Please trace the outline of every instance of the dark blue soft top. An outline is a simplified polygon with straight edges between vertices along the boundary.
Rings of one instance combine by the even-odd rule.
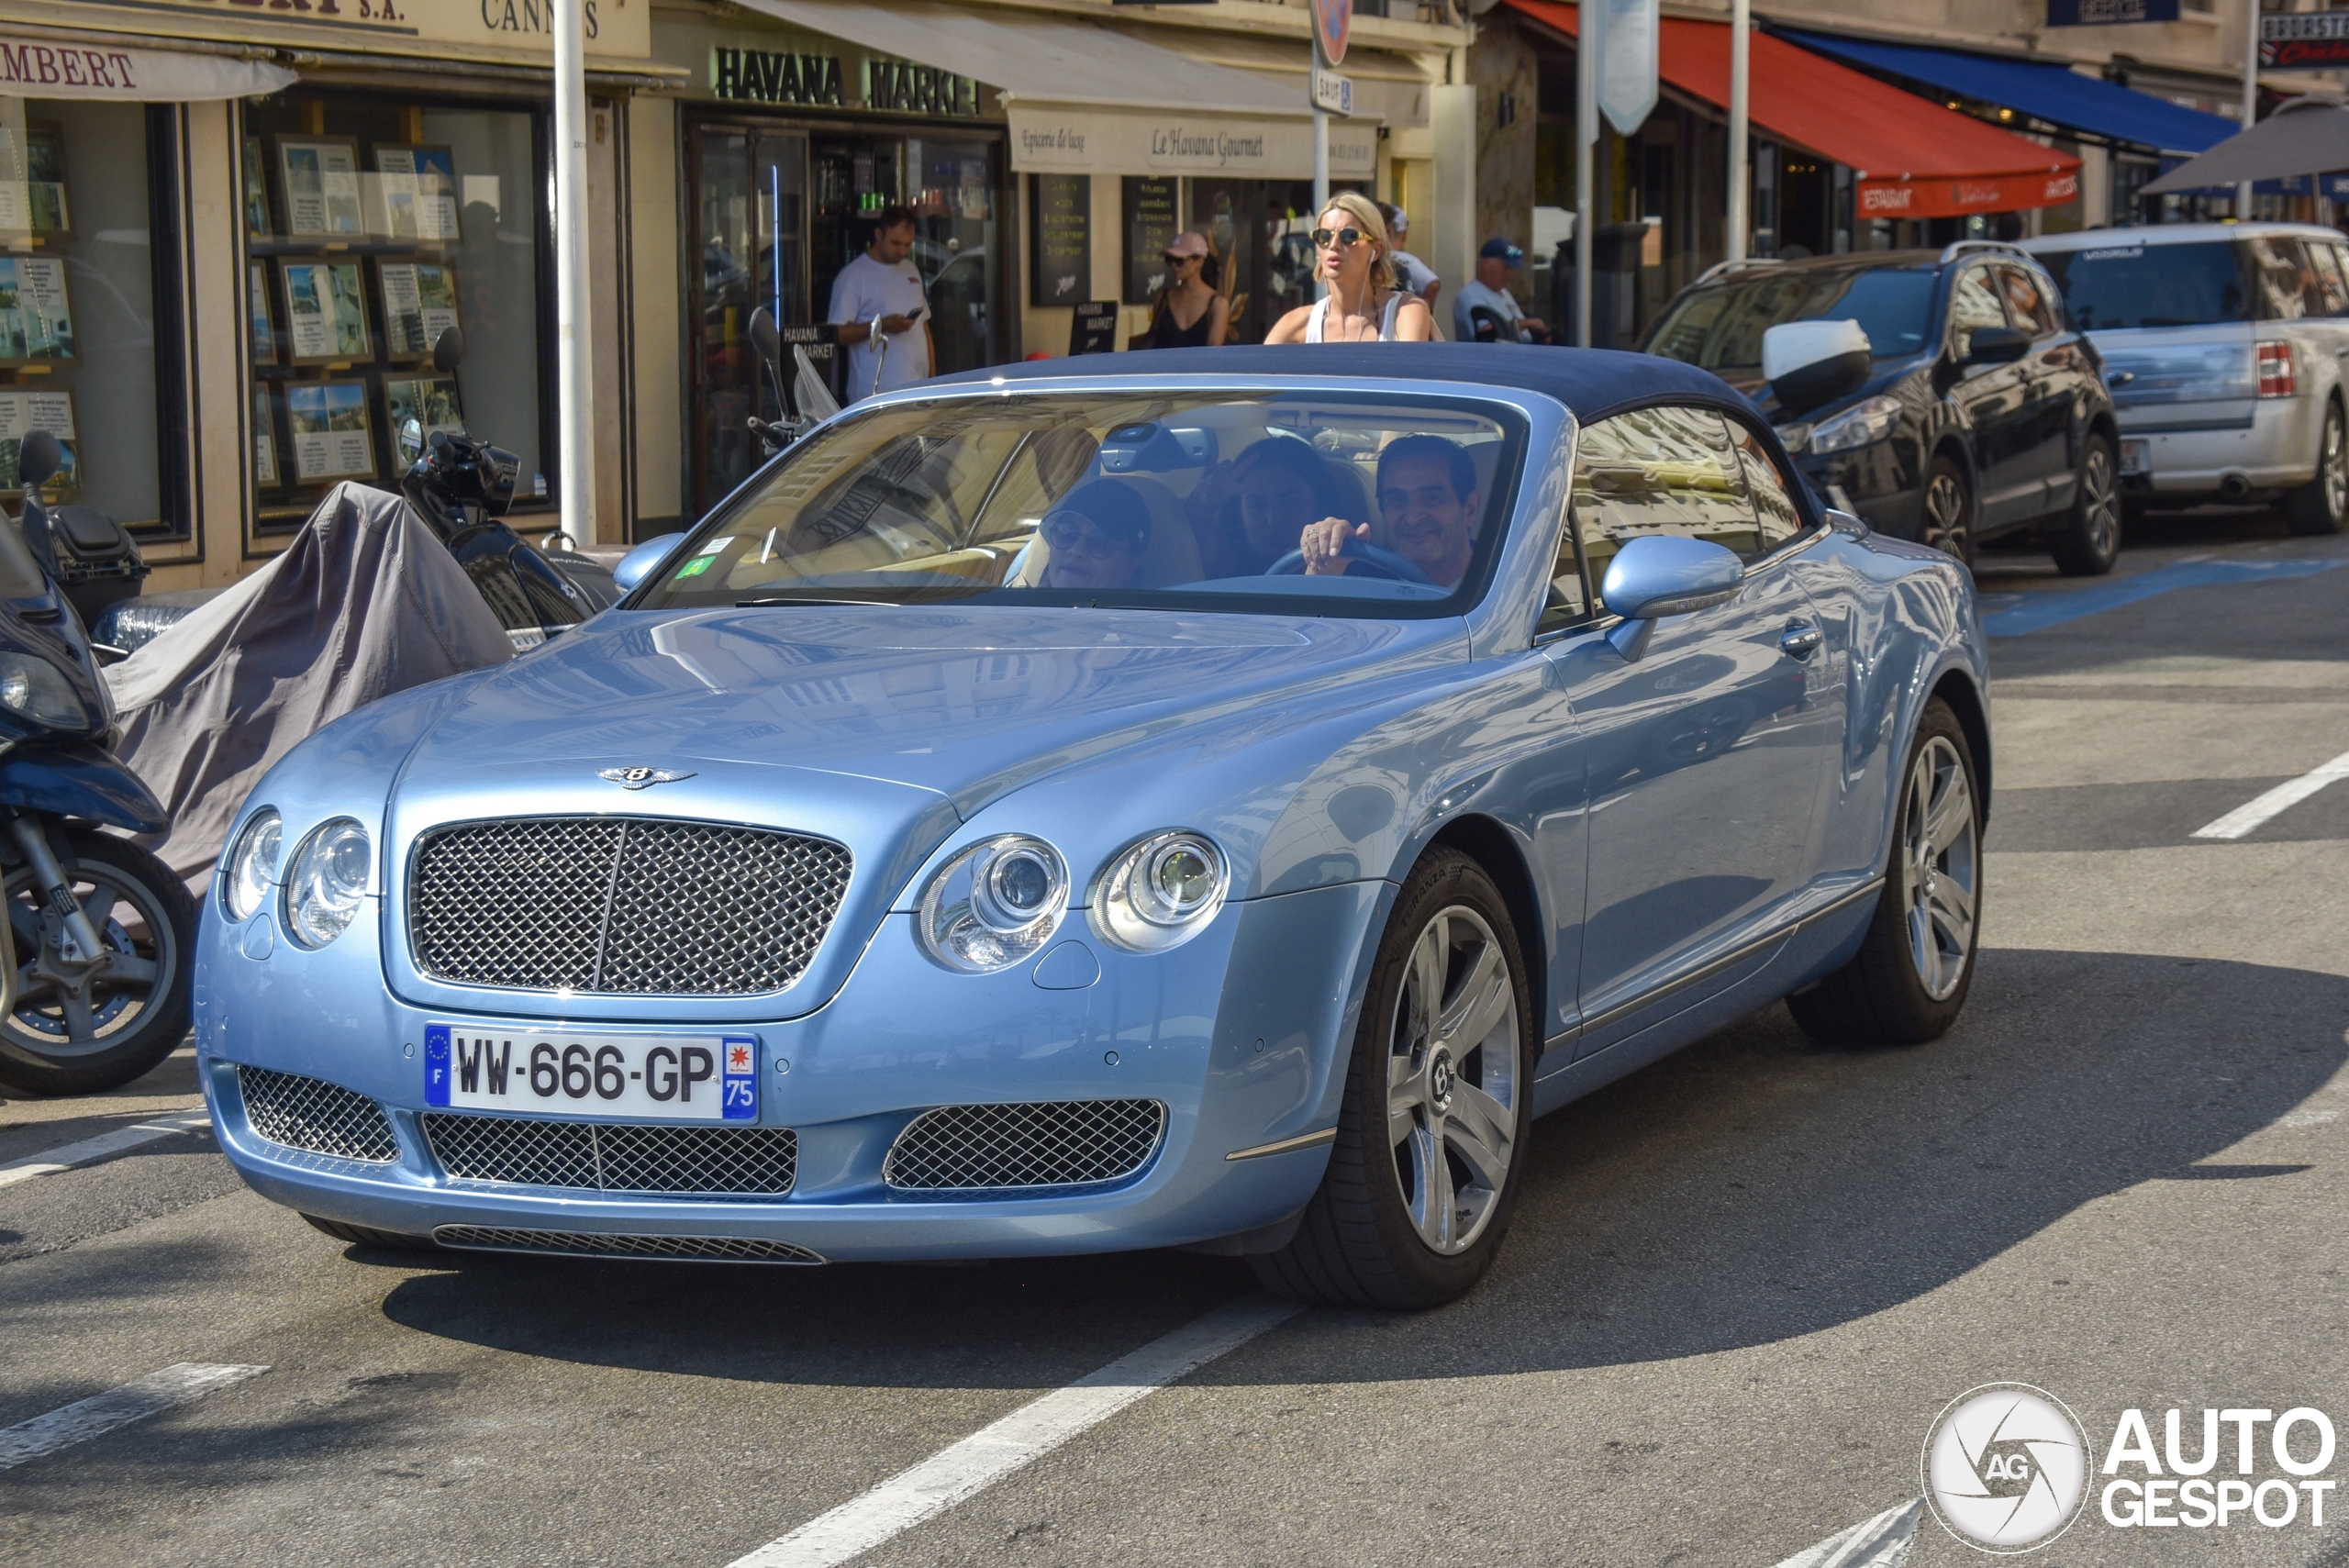
[[[1753,405],[1712,373],[1664,357],[1613,350],[1564,349],[1536,346],[1392,343],[1377,344],[1259,346],[1151,350],[1140,359],[1130,354],[1085,355],[1005,365],[941,378],[931,384],[1093,375],[1177,374],[1358,376],[1388,379],[1420,379],[1515,387],[1557,398],[1584,424],[1634,406],[1668,399],[1716,406],[1754,423]]]

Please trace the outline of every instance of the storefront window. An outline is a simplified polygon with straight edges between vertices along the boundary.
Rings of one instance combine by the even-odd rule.
[[[182,397],[159,398],[159,386],[176,386],[182,365],[173,117],[161,106],[0,97],[0,498],[13,506],[21,499],[17,457],[24,435],[46,428],[61,439],[66,465],[42,491],[46,499],[92,506],[151,536],[184,537],[188,528]]]
[[[749,345],[751,312],[764,305],[785,327],[825,320],[837,273],[870,244],[880,210],[901,204],[916,212],[915,260],[929,296],[937,373],[998,363],[1004,357],[997,299],[1001,261],[1001,142],[989,138],[851,132],[846,128],[748,123],[731,119],[695,124],[688,141],[690,206],[696,225],[688,245],[693,513],[704,512],[757,468],[765,454],[746,426],[749,415],[775,417],[781,411]]]
[[[540,115],[531,109],[437,106],[287,93],[245,109],[242,145],[246,303],[252,369],[251,425],[259,527],[265,532],[295,528],[331,485],[348,479],[390,488],[411,459],[414,442],[437,428],[460,427],[518,456],[516,511],[544,506],[555,481],[541,423],[548,376],[541,341],[542,209],[548,168],[540,146]],[[431,363],[436,340],[449,326],[462,329],[467,356],[454,376],[441,375]]]

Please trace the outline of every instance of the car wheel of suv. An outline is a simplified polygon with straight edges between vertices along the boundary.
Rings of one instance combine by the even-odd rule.
[[[1970,988],[1979,929],[1982,894],[1982,822],[1970,744],[1951,709],[1938,698],[1930,702],[1910,747],[1882,894],[1859,951],[1844,966],[1787,1001],[1797,1022],[1816,1040],[1833,1044],[1916,1044],[1936,1039],[1954,1022]]]
[[[2345,427],[2342,406],[2332,402],[2327,407],[2316,473],[2310,482],[2289,493],[2280,504],[2289,533],[2303,536],[2340,534],[2349,517],[2349,427]]]
[[[2122,527],[2117,491],[2115,457],[2111,442],[2102,435],[2090,435],[2086,444],[2078,474],[2074,504],[2068,515],[2045,531],[2045,541],[2059,570],[2065,575],[2099,575],[2110,572],[2120,553]]]
[[[1420,862],[1402,886],[1376,957],[1351,1061],[1328,1171],[1288,1245],[1251,1261],[1264,1284],[1289,1297],[1324,1305],[1413,1308],[1438,1306],[1471,1289],[1493,1259],[1511,1218],[1530,1133],[1535,1016],[1520,943],[1503,897],[1479,864],[1457,851],[1439,848]]]
[[[1931,460],[1924,486],[1922,524],[1919,542],[1950,555],[1970,566],[1974,558],[1973,500],[1964,473],[1954,460],[1939,452]]]

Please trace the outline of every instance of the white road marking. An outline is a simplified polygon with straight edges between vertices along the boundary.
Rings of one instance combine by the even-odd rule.
[[[1776,1568],[1902,1568],[1912,1551],[1924,1505],[1921,1497],[1887,1510],[1784,1561]]]
[[[2310,773],[2278,785],[2190,834],[2197,839],[2240,840],[2293,806],[2318,793],[2331,784],[2349,777],[2349,752],[2325,762]]]
[[[91,1439],[176,1405],[187,1403],[218,1388],[266,1373],[267,1366],[184,1363],[171,1365],[104,1393],[0,1430],[0,1470],[5,1470]]]
[[[200,1108],[139,1123],[0,1164],[0,1187],[61,1171],[163,1138],[202,1129],[210,1126],[209,1111]]]
[[[735,1562],[729,1568],[834,1568],[955,1505],[1158,1389],[1211,1362],[1302,1311],[1298,1306],[1250,1298],[1218,1308],[1068,1385],[1032,1402]]]

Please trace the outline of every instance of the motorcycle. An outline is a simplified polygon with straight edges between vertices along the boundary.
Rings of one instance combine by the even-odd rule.
[[[157,833],[168,826],[165,811],[147,785],[113,753],[116,717],[88,637],[62,586],[25,538],[45,539],[53,523],[38,493],[63,459],[54,436],[35,430],[20,444],[18,472],[24,496],[21,529],[0,524],[0,897],[5,897],[9,951],[0,954],[0,1087],[35,1095],[86,1094],[118,1087],[149,1073],[183,1042],[189,1022],[197,908],[184,884],[155,856],[114,832]]]

